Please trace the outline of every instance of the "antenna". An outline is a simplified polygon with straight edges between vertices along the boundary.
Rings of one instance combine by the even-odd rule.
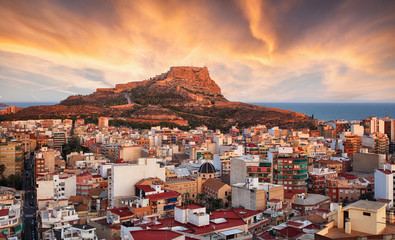
[[[244,152],[246,156],[247,154],[247,143],[245,134],[243,132],[243,138],[244,148]]]

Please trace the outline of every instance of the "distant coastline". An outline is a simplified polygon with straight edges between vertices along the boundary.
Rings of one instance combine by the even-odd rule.
[[[313,115],[315,119],[327,121],[344,119],[349,121],[354,120],[358,120],[372,116],[383,117],[387,116],[395,118],[395,103],[269,103],[263,102],[265,103],[249,102],[252,104],[262,106],[275,108],[294,111],[300,113],[304,113],[309,116]],[[0,103],[0,109],[3,109],[7,106],[2,106],[1,104],[10,106],[12,105],[23,108],[32,106],[51,105],[59,104],[59,102],[4,102]]]
[[[395,103],[263,103],[251,102],[251,104],[294,111],[300,113],[304,113],[309,116],[313,115],[315,119],[327,121],[334,120],[340,120],[342,119],[350,121],[353,120],[360,120],[371,116],[382,117],[390,117],[395,118]]]
[[[10,106],[14,106],[22,108],[25,108],[33,106],[50,105],[55,105],[59,103],[60,102],[3,102],[1,103],[0,104],[0,109],[3,110],[4,110],[5,107]]]

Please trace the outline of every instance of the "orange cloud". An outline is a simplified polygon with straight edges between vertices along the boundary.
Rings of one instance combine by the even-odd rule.
[[[395,30],[394,4],[390,1],[382,1],[381,5],[368,2],[348,1],[339,1],[322,2],[297,0],[280,2],[269,1],[100,1],[6,1],[0,4],[0,17],[8,20],[0,22],[0,65],[1,84],[11,84],[9,79],[16,78],[25,81],[36,81],[50,88],[76,92],[81,88],[91,90],[100,86],[110,86],[118,83],[144,79],[165,71],[172,65],[207,65],[215,79],[223,89],[224,95],[233,100],[250,101],[339,101],[395,101],[395,96],[388,98],[388,91],[395,90]],[[89,75],[91,71],[96,72],[94,76]],[[36,77],[29,79],[29,73]],[[0,92],[4,99],[7,94]],[[300,94],[307,90],[309,94]]]

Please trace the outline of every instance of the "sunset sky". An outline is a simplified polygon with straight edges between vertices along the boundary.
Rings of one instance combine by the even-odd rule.
[[[182,65],[207,66],[213,79],[220,86],[225,97],[232,101],[255,102],[395,102],[395,0],[325,1],[304,1],[300,0],[261,1],[249,0],[237,1],[219,0],[195,1],[128,1],[91,0],[37,1],[2,0],[0,6],[0,102],[21,101],[59,101],[73,94],[88,94],[101,87],[111,87],[118,83],[143,80],[167,71],[170,67]]]

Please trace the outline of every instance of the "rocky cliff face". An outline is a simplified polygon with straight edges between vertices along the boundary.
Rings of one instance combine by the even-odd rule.
[[[80,95],[68,97],[57,106],[43,106],[39,108],[28,108],[21,111],[17,116],[35,115],[42,116],[45,112],[53,114],[66,115],[89,115],[115,117],[122,117],[135,121],[184,121],[195,127],[204,124],[212,128],[227,128],[233,125],[245,126],[260,124],[287,126],[302,122],[311,122],[306,115],[290,111],[263,107],[244,103],[230,102],[222,96],[220,87],[212,80],[206,67],[171,67],[169,71],[144,81],[130,82],[126,84],[118,84],[113,88],[100,89],[89,95],[84,96]]]
[[[183,66],[181,67],[171,67],[169,71],[160,75],[155,77],[148,80],[137,82],[132,82],[125,84],[117,84],[113,92],[118,92],[132,89],[140,86],[157,85],[170,87],[174,86],[187,88],[188,90],[202,92],[206,94],[221,95],[221,90],[219,86],[211,79],[207,67],[187,67]]]

